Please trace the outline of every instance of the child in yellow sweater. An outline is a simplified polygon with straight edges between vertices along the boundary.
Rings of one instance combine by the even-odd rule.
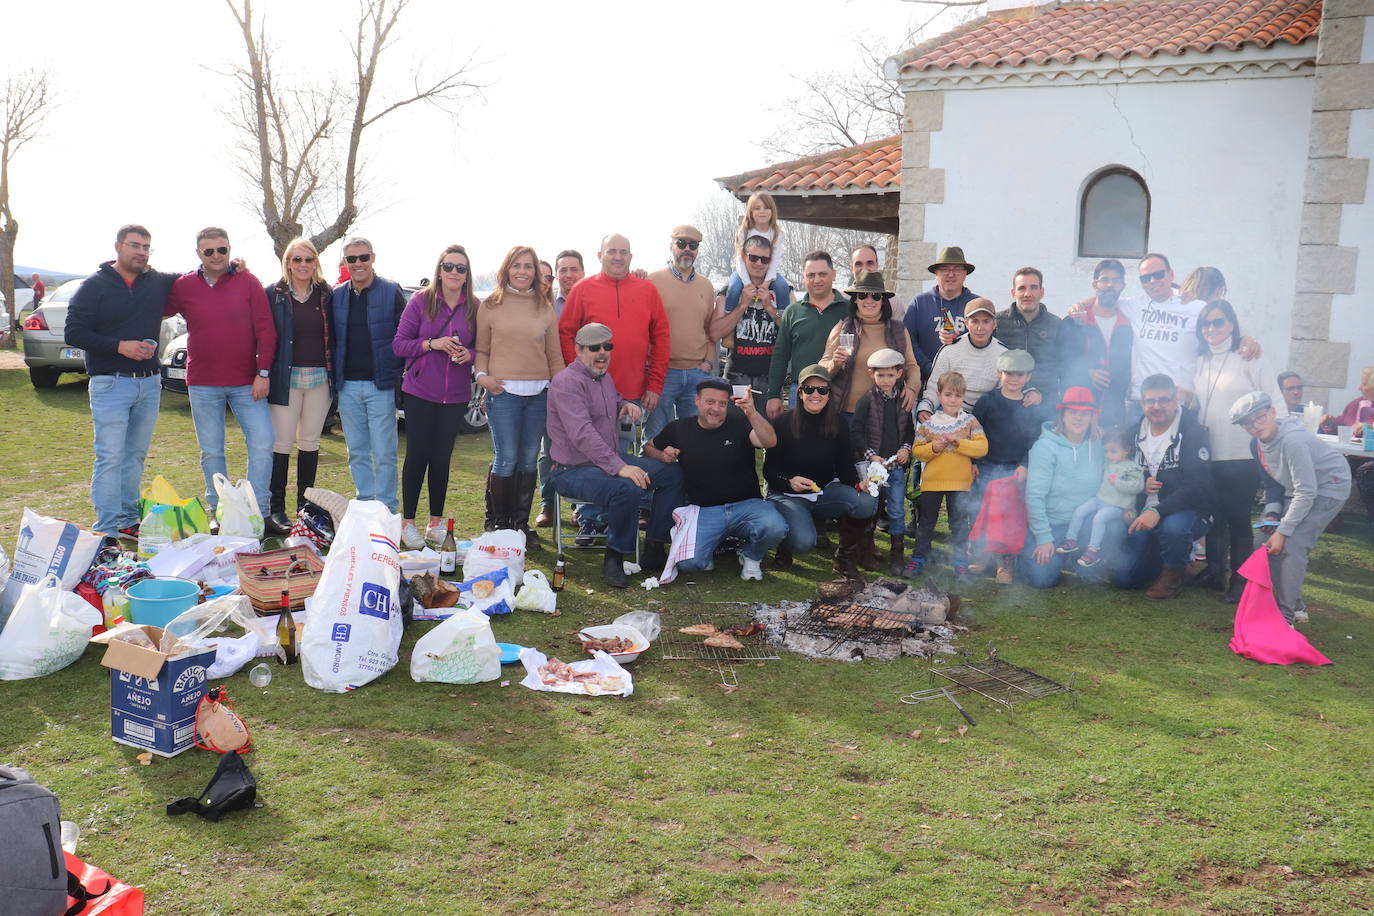
[[[957,579],[962,582],[968,578],[967,544],[971,521],[966,517],[959,494],[969,492],[973,479],[973,459],[987,455],[988,441],[979,422],[963,409],[966,386],[964,377],[958,372],[948,371],[937,379],[937,388],[941,409],[918,425],[912,454],[924,463],[921,481],[921,492],[916,501],[917,518],[911,558],[903,574],[912,578],[919,577],[924,571],[941,502],[944,501],[951,535],[951,555]]]

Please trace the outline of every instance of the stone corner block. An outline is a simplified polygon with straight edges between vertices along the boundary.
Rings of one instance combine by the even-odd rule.
[[[1360,64],[1366,21],[1361,17],[1348,18],[1326,19],[1321,24],[1317,58],[1318,66],[1337,64]]]
[[[1290,345],[1290,366],[1302,375],[1305,385],[1320,388],[1344,389],[1349,369],[1350,346],[1348,342],[1293,338]]]
[[[1355,292],[1356,270],[1359,249],[1330,245],[1299,245],[1297,264],[1296,293],[1307,293],[1351,294]]]
[[[1335,245],[1339,243],[1340,226],[1343,207],[1339,204],[1315,203],[1307,203],[1302,206],[1300,237],[1300,245]]]
[[[1304,190],[1304,202],[1310,204],[1359,204],[1365,201],[1369,167],[1369,159],[1332,158],[1308,160]]]
[[[943,128],[944,92],[939,90],[913,90],[905,94],[904,116],[910,129],[917,131],[937,131]]]
[[[1309,158],[1316,159],[1342,157],[1347,155],[1349,147],[1349,132],[1351,116],[1349,111],[1312,112],[1309,134]]]
[[[944,169],[934,168],[903,168],[901,176],[901,200],[902,204],[923,203],[940,203],[944,202],[945,178]]]
[[[1291,318],[1291,328],[1297,331],[1304,338],[1324,339],[1330,337],[1330,324],[1333,295],[1326,293],[1312,293],[1300,292],[1295,294]]]
[[[1374,108],[1374,63],[1337,64],[1318,67],[1316,72],[1312,109],[1316,111],[1351,110],[1367,108]]]
[[[1374,15],[1374,0],[1325,0],[1323,7],[1323,29],[1331,20],[1339,18],[1370,16]]]

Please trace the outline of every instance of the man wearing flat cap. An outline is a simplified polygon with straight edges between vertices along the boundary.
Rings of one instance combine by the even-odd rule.
[[[645,424],[644,438],[651,438],[673,418],[695,416],[695,386],[700,380],[714,373],[717,341],[708,334],[715,302],[714,289],[709,279],[696,273],[694,267],[703,235],[696,227],[683,224],[671,230],[667,266],[648,275],[647,279],[657,288],[667,316],[670,337],[668,367],[662,395]]]
[[[939,408],[938,378],[946,372],[955,371],[964,376],[966,384],[965,407],[971,409],[977,404],[980,397],[994,389],[999,382],[998,358],[1008,349],[993,338],[997,323],[994,303],[986,298],[975,298],[967,304],[963,318],[967,332],[952,343],[941,348],[928,375],[924,396],[916,407],[918,420],[925,420]],[[1040,403],[1041,398],[1032,392],[1029,405]]]
[[[554,489],[565,498],[592,502],[604,508],[608,519],[607,545],[603,559],[602,580],[611,587],[624,587],[629,583],[623,565],[625,556],[634,556],[641,496],[651,490],[651,511],[641,563],[646,569],[664,563],[673,510],[685,501],[681,471],[677,466],[648,458],[622,455],[618,449],[617,432],[619,419],[639,420],[641,407],[621,396],[608,372],[614,347],[612,329],[601,323],[587,323],[574,335],[575,359],[552,378],[548,390],[547,422]]]
[[[960,246],[948,246],[940,249],[938,258],[927,268],[937,281],[934,287],[916,296],[909,305],[903,317],[903,322],[914,345],[916,358],[921,368],[923,380],[931,377],[933,361],[940,347],[954,342],[965,330],[965,306],[979,296],[964,285],[966,278],[974,272],[975,266],[967,261]],[[947,319],[954,326],[954,332],[941,331]]]

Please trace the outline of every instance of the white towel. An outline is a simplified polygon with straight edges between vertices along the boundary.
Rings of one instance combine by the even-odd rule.
[[[673,515],[674,520],[667,560],[663,572],[658,578],[659,584],[664,585],[671,583],[677,576],[676,563],[694,557],[696,550],[696,533],[700,507],[695,505],[687,505],[674,510]]]

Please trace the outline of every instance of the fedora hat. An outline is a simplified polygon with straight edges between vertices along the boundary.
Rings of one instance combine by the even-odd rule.
[[[843,291],[847,296],[856,293],[880,294],[886,299],[891,299],[895,294],[886,289],[881,273],[877,271],[865,271],[860,273],[853,283]]]
[[[946,265],[962,265],[970,276],[975,270],[974,265],[967,262],[961,247],[955,246],[947,246],[940,249],[937,258],[928,268],[928,272],[933,274],[938,267]]]

